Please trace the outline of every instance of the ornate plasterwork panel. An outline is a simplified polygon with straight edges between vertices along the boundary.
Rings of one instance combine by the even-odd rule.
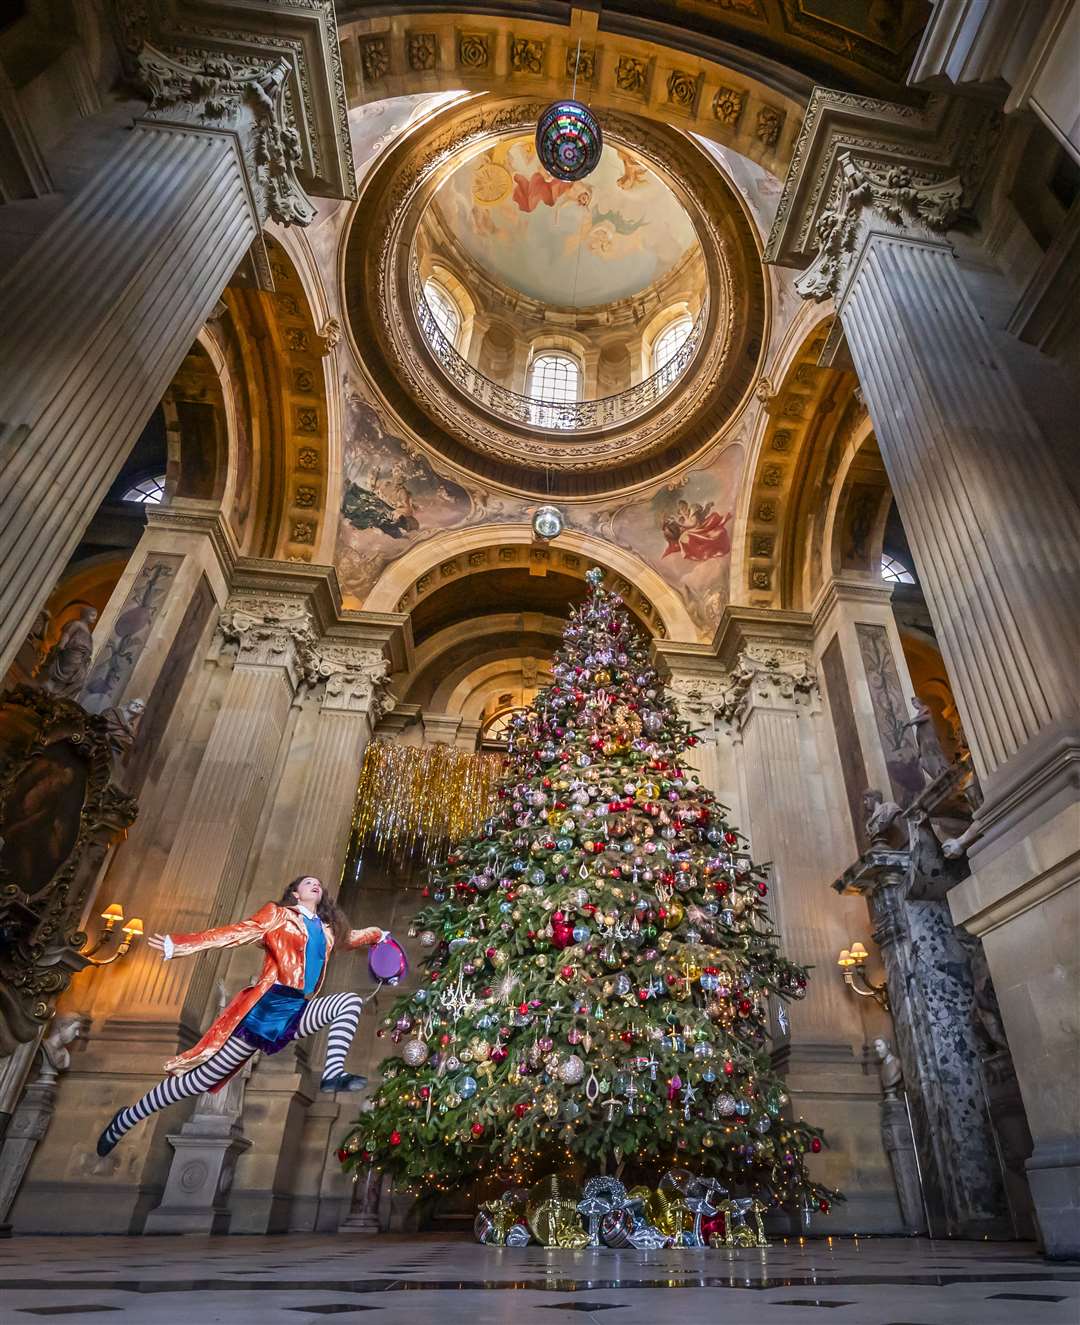
[[[541,104],[526,102],[450,111],[434,123],[427,134],[401,143],[369,178],[351,225],[344,266],[345,294],[354,351],[398,414],[433,446],[480,475],[533,489],[546,472],[552,472],[557,495],[559,475],[591,474],[611,488],[647,478],[692,455],[716,435],[746,397],[761,351],[765,323],[762,275],[751,228],[736,199],[705,153],[681,135],[634,116],[608,111],[602,124],[609,141],[631,147],[671,186],[691,216],[705,255],[709,286],[708,320],[695,362],[655,408],[629,424],[592,432],[548,433],[495,419],[445,377],[417,325],[410,286],[409,243],[419,217],[454,161],[534,124]]]

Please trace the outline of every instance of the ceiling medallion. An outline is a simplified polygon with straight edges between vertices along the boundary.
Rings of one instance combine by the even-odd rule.
[[[550,541],[558,537],[564,526],[564,518],[561,511],[557,506],[546,504],[537,508],[532,517],[532,529],[537,538],[546,541]]]
[[[603,145],[602,133],[598,120],[589,108],[576,100],[566,99],[553,102],[539,117],[536,132],[536,150],[542,164],[553,177],[565,181],[578,181],[589,175],[599,163]]]

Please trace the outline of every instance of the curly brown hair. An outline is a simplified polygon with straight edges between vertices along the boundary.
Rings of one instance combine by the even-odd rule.
[[[316,914],[321,921],[331,929],[336,943],[342,943],[348,939],[352,926],[344,912],[324,890],[316,909]],[[302,875],[289,882],[278,902],[280,906],[295,906],[298,902],[296,890],[304,879],[317,877],[312,875]]]

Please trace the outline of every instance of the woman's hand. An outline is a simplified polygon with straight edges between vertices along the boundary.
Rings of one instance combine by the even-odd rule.
[[[164,954],[166,950],[166,940],[167,936],[162,934],[153,934],[148,937],[146,941],[150,947]]]

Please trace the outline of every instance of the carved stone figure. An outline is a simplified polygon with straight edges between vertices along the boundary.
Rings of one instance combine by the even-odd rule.
[[[879,1073],[885,1099],[896,1099],[903,1084],[903,1073],[901,1064],[898,1058],[893,1052],[890,1042],[882,1037],[874,1039],[872,1047],[875,1056],[879,1061]]]
[[[34,684],[33,679],[41,666],[45,655],[45,641],[50,621],[50,614],[45,608],[39,612],[32,629],[16,654],[12,668],[7,679],[14,684]]]
[[[901,817],[902,813],[900,806],[891,800],[886,800],[879,789],[869,788],[863,792],[863,807],[867,817],[865,826],[871,847],[901,849],[908,846]]]
[[[50,1031],[43,1041],[41,1047],[41,1062],[37,1081],[44,1084],[51,1084],[55,1082],[59,1074],[70,1069],[71,1055],[67,1046],[82,1034],[84,1018],[78,1014],[61,1014],[55,1018]]]
[[[86,606],[80,612],[79,617],[64,625],[58,641],[50,651],[39,673],[41,689],[59,697],[77,699],[89,674],[93,648],[92,630],[98,615],[96,609]]]
[[[121,706],[108,709],[102,715],[106,724],[107,735],[111,749],[118,763],[125,763],[134,745],[139,724],[145,711],[145,701],[140,698],[133,698]]]
[[[950,763],[945,755],[937,733],[932,713],[927,705],[915,695],[911,699],[914,715],[902,730],[912,728],[915,737],[920,767],[928,783],[932,783],[950,768]]]
[[[909,849],[910,855],[907,896],[912,899],[939,899],[964,876],[964,870],[949,853],[936,834],[926,809],[918,808],[908,811]]]

